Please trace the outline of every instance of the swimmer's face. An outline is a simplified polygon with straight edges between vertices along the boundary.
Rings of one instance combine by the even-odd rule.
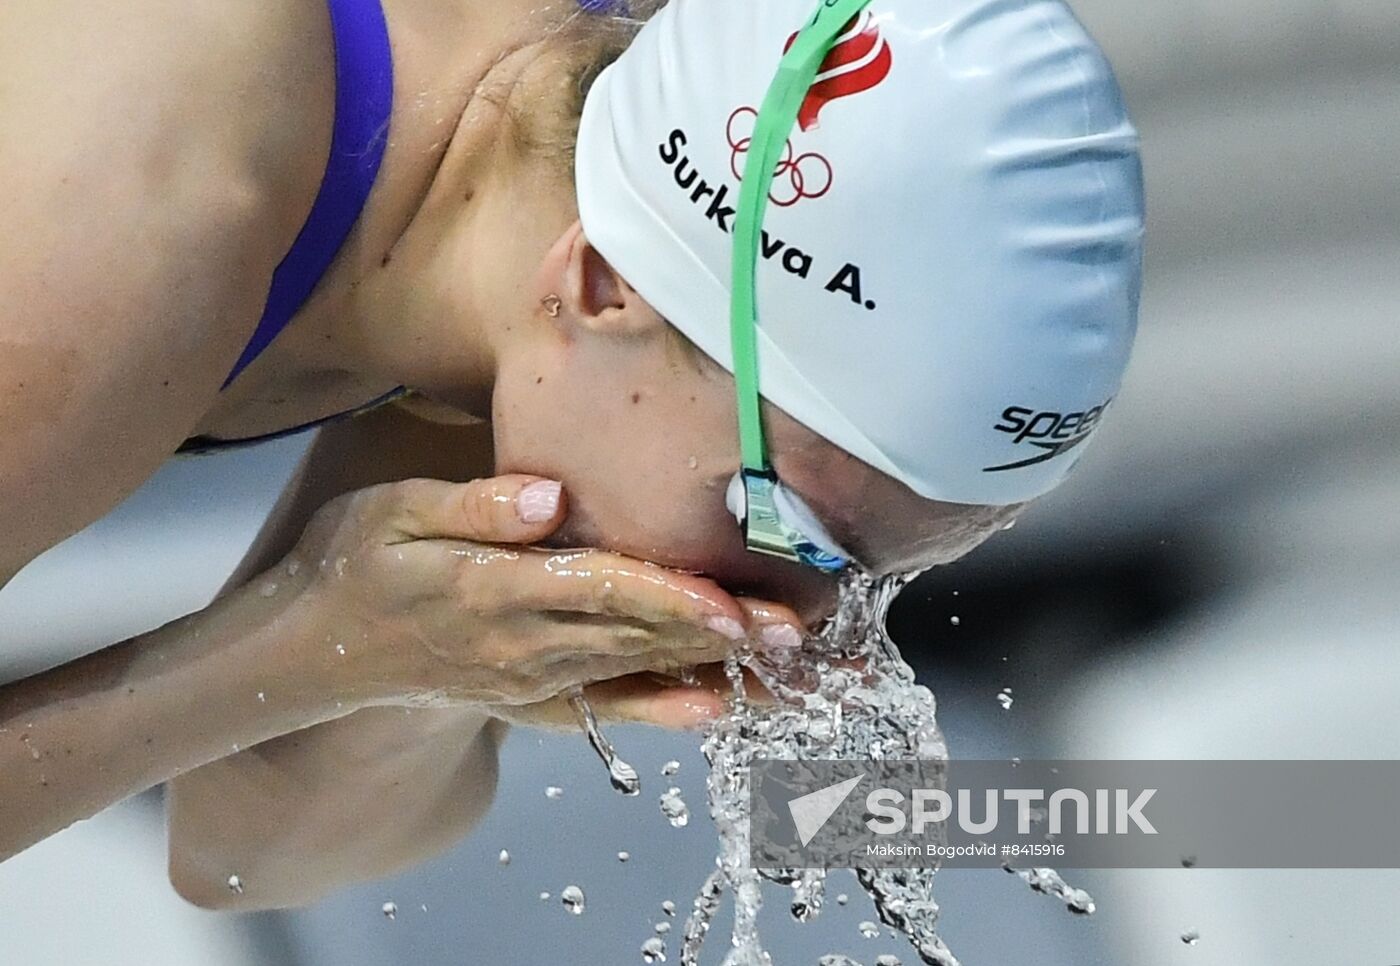
[[[674,567],[706,572],[734,591],[790,603],[811,620],[824,616],[834,598],[834,579],[805,567],[746,551],[739,526],[725,507],[725,491],[740,462],[733,377],[683,340],[589,245],[580,228],[574,225],[549,250],[520,309],[529,318],[498,353],[493,407],[498,471],[544,474],[563,480],[570,494],[570,517],[558,540],[567,545],[605,547]],[[772,406],[765,407],[770,455],[782,480],[806,500],[838,542],[866,568],[881,573],[921,569],[958,558],[1006,524],[1019,509],[957,506],[926,500],[816,435]]]

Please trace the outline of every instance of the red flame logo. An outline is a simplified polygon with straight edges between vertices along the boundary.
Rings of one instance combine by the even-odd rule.
[[[879,85],[888,75],[892,66],[892,55],[889,44],[882,38],[871,11],[865,10],[849,23],[824,61],[800,110],[798,119],[801,130],[806,131],[817,126],[820,112],[831,101],[867,91]],[[799,34],[795,33],[787,40],[784,52],[791,48]]]

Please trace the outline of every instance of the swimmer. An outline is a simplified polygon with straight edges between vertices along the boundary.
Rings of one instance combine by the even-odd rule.
[[[1060,0],[823,0],[673,0],[669,5],[531,0],[315,0],[255,5],[139,0],[113,7],[71,0],[13,0],[0,11],[0,169],[5,175],[0,262],[0,582],[122,500],[168,458],[324,427],[248,557],[215,604],[166,627],[0,689],[1,857],[137,792],[170,781],[172,882],[190,900],[209,907],[266,908],[309,903],[335,887],[408,867],[467,833],[489,804],[505,723],[566,724],[569,692],[582,685],[601,718],[694,728],[719,710],[716,693],[675,679],[739,647],[789,648],[830,609],[839,565],[880,573],[923,569],[961,556],[1067,477],[1118,394],[1136,326],[1144,211],[1137,139],[1105,59]],[[800,88],[770,102],[777,67],[815,52]]]

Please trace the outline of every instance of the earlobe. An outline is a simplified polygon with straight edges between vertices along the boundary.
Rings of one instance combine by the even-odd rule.
[[[597,249],[590,244],[579,223],[571,228],[565,272],[566,291],[561,294],[565,313],[582,326],[602,334],[633,336],[665,330],[664,320],[627,282]]]

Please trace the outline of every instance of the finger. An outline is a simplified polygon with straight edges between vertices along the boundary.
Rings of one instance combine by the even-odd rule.
[[[806,636],[805,626],[796,612],[786,606],[752,598],[741,597],[736,600],[746,613],[745,622],[751,638],[766,648],[778,651],[791,651],[801,647]]]
[[[658,682],[646,674],[636,674],[584,687],[585,698],[600,723],[644,724],[675,730],[695,730],[718,717],[724,711],[724,697],[708,688]],[[504,719],[519,724],[573,731],[580,728],[579,716],[566,694],[535,704],[495,709]]]
[[[552,678],[562,690],[566,683],[583,684],[615,679],[635,673],[650,672],[676,679],[684,677],[690,668],[721,662],[734,651],[734,644],[722,635],[700,630],[691,625],[672,622],[658,624],[614,618],[567,614],[520,629],[508,647],[534,662],[553,669]]]
[[[683,684],[688,687],[702,689],[725,699],[734,693],[724,665],[716,663],[688,669],[686,678],[676,679],[653,673],[650,677],[664,686],[677,686]],[[746,697],[750,702],[761,705],[773,704],[775,699],[749,667],[744,667],[742,671]]]
[[[509,580],[496,584],[497,605],[524,611],[574,612],[640,620],[652,623],[683,623],[732,643],[747,639],[746,612],[737,601],[710,579],[671,570],[604,551],[585,550],[530,554],[511,564]],[[479,571],[466,568],[461,579],[474,583],[468,589],[477,594],[484,592]]]
[[[404,537],[411,539],[455,539],[491,543],[526,544],[540,541],[556,529],[566,516],[566,499],[560,482],[527,475],[508,475],[459,484],[433,480],[410,480],[383,487],[381,498],[389,502],[388,515],[392,527]]]

